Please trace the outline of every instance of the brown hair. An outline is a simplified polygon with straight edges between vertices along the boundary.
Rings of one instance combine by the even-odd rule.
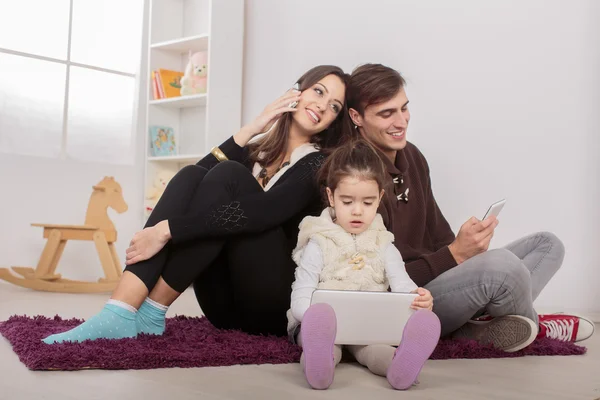
[[[365,180],[373,180],[377,182],[380,190],[384,188],[387,175],[385,165],[374,147],[364,140],[358,139],[347,143],[335,150],[328,158],[322,167],[319,173],[319,181],[333,192],[337,187],[340,181],[346,177],[350,176]]]
[[[399,72],[389,67],[379,64],[365,64],[355,68],[350,77],[346,94],[348,107],[356,110],[360,115],[364,115],[364,110],[369,106],[379,104],[392,99],[406,84],[406,82]]]
[[[258,162],[263,166],[270,166],[281,158],[287,149],[289,138],[288,133],[291,126],[292,118],[292,113],[284,113],[279,119],[273,131],[258,141],[249,145],[250,159],[253,162]],[[348,139],[353,135],[351,122],[349,115],[346,101],[345,100],[343,106],[338,115],[328,128],[312,137],[311,142],[315,144],[321,151],[328,153],[334,148]],[[346,87],[346,94],[348,91],[348,84],[349,76],[340,67],[329,65],[320,65],[309,70],[300,77],[297,81],[299,85],[299,90],[303,91],[309,88],[328,75],[334,75],[340,78]],[[264,157],[259,160],[259,154],[264,151]]]

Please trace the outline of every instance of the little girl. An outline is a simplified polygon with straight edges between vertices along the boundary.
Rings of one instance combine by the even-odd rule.
[[[334,345],[337,324],[334,310],[327,304],[310,305],[314,289],[377,291],[410,292],[419,294],[410,308],[418,310],[409,318],[403,332],[402,341],[397,349],[388,345],[347,346],[356,360],[377,375],[386,376],[393,388],[403,390],[415,383],[420,370],[435,348],[440,337],[440,321],[432,311],[433,301],[430,291],[418,287],[408,276],[401,255],[393,243],[393,234],[387,231],[377,210],[384,191],[386,176],[385,166],[374,149],[364,141],[356,141],[337,149],[328,159],[321,172],[330,206],[318,217],[305,217],[300,226],[298,244],[292,255],[297,265],[291,296],[291,309],[288,313],[288,329],[292,337],[300,326],[297,342],[303,347],[302,364],[308,384],[315,389],[327,389],[333,381],[335,367],[341,359],[342,346]]]

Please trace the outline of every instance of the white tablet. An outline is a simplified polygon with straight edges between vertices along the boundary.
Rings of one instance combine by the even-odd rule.
[[[343,291],[329,290],[317,290],[312,294],[311,304],[327,303],[335,310],[337,321],[337,334],[335,344],[351,344],[358,345],[381,344],[398,345],[402,337],[403,329],[408,319],[414,312],[410,307],[417,294],[405,293],[376,292]]]

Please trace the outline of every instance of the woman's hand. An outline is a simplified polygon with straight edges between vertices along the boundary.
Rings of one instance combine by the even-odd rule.
[[[170,238],[170,231],[167,220],[164,220],[152,227],[146,228],[136,233],[130,243],[129,247],[126,251],[126,265],[130,265],[151,258],[163,248]]]
[[[234,140],[240,147],[244,147],[253,137],[265,132],[269,130],[281,115],[286,112],[293,112],[297,109],[288,106],[293,102],[299,101],[301,93],[300,90],[290,89],[282,96],[265,108],[260,115],[256,117],[253,121],[242,127],[240,131],[234,135]]]
[[[420,295],[416,297],[410,307],[415,310],[420,309],[426,309],[431,311],[433,307],[433,298],[430,292],[426,289],[422,288],[419,288],[412,292]]]

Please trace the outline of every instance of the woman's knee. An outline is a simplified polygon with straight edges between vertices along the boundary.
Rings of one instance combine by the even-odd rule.
[[[174,176],[169,183],[170,184],[174,182],[181,181],[189,182],[194,181],[201,181],[206,175],[208,171],[206,168],[196,165],[187,165],[177,172]]]
[[[239,176],[249,174],[248,169],[243,165],[237,162],[228,160],[221,162],[214,167],[209,171],[209,177],[221,180],[230,180],[234,178],[239,178]]]
[[[243,165],[237,162],[231,161],[226,161],[220,163],[209,171],[206,177],[205,181],[213,185],[227,188],[227,192],[233,196],[237,196],[243,194],[259,192],[263,190],[256,179],[248,169]]]

